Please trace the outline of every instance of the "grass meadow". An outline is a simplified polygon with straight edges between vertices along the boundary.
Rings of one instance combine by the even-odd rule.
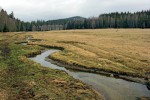
[[[40,51],[46,49],[36,45],[26,45],[18,44],[18,42],[24,42],[26,39],[26,34],[22,33],[0,33],[0,100],[77,100],[81,99],[88,100],[100,100],[103,98],[99,95],[87,85],[80,81],[75,79],[67,74],[66,72],[45,67],[26,58],[29,56],[33,56],[42,52]]]
[[[65,49],[63,51],[59,52],[53,54],[51,58],[57,59],[69,64],[77,65],[86,67],[87,68],[95,68],[106,71],[109,71],[121,74],[139,75],[143,76],[144,75],[148,76],[150,72],[150,30],[148,29],[97,29],[93,30],[67,30],[59,31],[39,32],[35,32],[27,33],[27,35],[32,35],[34,39],[40,39],[45,41],[33,41],[28,44],[32,44],[45,45],[51,46],[55,46],[62,47]]]
[[[27,59],[28,56],[33,56],[42,53],[40,52],[46,48],[39,46],[40,45],[48,47],[55,47],[64,48],[59,52],[57,52],[51,55],[50,58],[63,62],[66,64],[90,69],[94,69],[121,74],[133,75],[145,77],[150,78],[150,29],[97,29],[93,30],[66,30],[58,31],[38,32],[0,33],[0,84],[0,96],[2,100],[11,99],[11,100],[22,99],[35,99],[39,100],[44,99],[44,100],[48,99],[53,100],[57,99],[64,100],[68,99],[71,100],[77,100],[81,99],[88,100],[99,100],[103,98],[85,84],[80,81],[75,79],[67,74],[63,71],[47,68]],[[34,38],[28,41],[28,45],[17,44],[21,42],[24,43],[29,36]]]

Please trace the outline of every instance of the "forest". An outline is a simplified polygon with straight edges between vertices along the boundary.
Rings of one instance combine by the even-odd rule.
[[[66,19],[50,20],[46,21],[42,20],[33,21],[29,22],[25,22],[18,19],[14,17],[14,13],[9,14],[4,10],[2,9],[0,12],[0,32],[10,32],[29,31],[45,31],[56,30],[60,30],[79,29],[91,29],[110,28],[150,28],[150,10],[140,11],[132,13],[128,12],[120,12],[122,13],[117,12],[102,14],[97,17],[85,18],[78,16],[67,18]]]

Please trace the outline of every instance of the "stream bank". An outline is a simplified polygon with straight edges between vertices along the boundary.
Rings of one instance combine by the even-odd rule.
[[[76,71],[69,70],[62,66],[59,66],[50,62],[44,60],[48,57],[48,56],[55,52],[57,52],[60,50],[49,50],[47,51],[46,51],[41,54],[36,56],[37,57],[29,58],[32,60],[36,62],[41,64],[43,66],[50,67],[50,68],[62,70],[66,72],[71,76],[72,76],[76,79],[78,79],[82,81],[91,86],[91,88],[92,88],[101,94],[107,99],[105,100],[136,100],[137,98],[144,97],[150,97],[150,92],[146,86],[146,85],[129,81],[121,79],[118,79],[114,77],[108,77],[103,75],[90,73],[86,72]]]

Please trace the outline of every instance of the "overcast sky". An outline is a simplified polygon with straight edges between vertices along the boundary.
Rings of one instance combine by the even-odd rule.
[[[0,0],[0,6],[9,13],[12,11],[14,12],[15,17],[16,17],[22,20],[27,21],[35,20],[40,19],[46,20],[63,18],[75,16],[80,16],[87,17],[98,16],[99,14],[112,12],[119,11],[119,12],[124,11],[128,11],[132,12],[137,11],[146,10],[150,9],[150,0]]]

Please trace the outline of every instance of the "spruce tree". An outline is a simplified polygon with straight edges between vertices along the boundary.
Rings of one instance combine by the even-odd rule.
[[[3,30],[3,32],[9,32],[9,30],[6,24],[5,23]]]

